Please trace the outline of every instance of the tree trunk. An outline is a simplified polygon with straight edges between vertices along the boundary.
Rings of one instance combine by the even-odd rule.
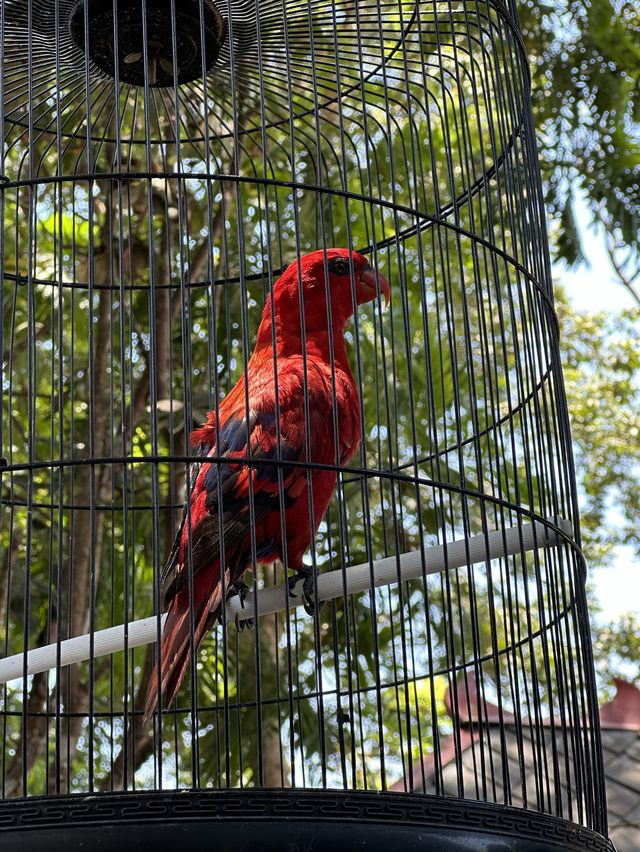
[[[29,791],[28,786],[28,776],[36,761],[42,753],[46,742],[47,728],[47,717],[43,712],[46,706],[48,673],[44,672],[34,676],[27,702],[26,717],[23,721],[23,728],[15,751],[15,755],[5,776],[4,791],[4,798],[27,795]],[[46,626],[40,632],[36,640],[38,646],[45,643],[49,638]]]

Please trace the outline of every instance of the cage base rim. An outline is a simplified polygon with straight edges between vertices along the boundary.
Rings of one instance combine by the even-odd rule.
[[[262,788],[240,789],[114,792],[9,799],[0,802],[0,839],[10,841],[14,852],[33,852],[45,848],[51,852],[91,848],[99,852],[120,852],[127,848],[148,852],[176,848],[176,843],[208,843],[215,837],[217,850],[281,852],[284,838],[287,849],[326,850],[329,843],[334,850],[386,850],[394,848],[439,852],[507,852],[514,849],[518,852],[586,852],[614,852],[610,841],[596,831],[548,814],[505,805],[416,793]]]

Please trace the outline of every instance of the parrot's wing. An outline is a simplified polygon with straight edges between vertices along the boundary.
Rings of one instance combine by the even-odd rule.
[[[190,538],[191,559],[194,577],[213,563],[224,547],[225,563],[230,567],[232,580],[246,568],[246,561],[251,558],[251,530],[270,513],[285,510],[297,500],[308,484],[305,466],[290,463],[303,461],[306,457],[305,405],[301,370],[279,366],[278,379],[279,416],[276,421],[275,397],[271,371],[265,379],[255,375],[249,383],[249,399],[242,394],[239,405],[220,407],[219,445],[211,448],[207,454],[220,460],[208,463],[202,460],[192,492],[190,514],[193,527]],[[180,551],[185,539],[186,513],[163,576],[163,595],[165,606],[187,583],[188,573],[180,558]],[[331,424],[326,422],[330,398],[325,405],[309,405],[310,435],[315,457],[318,443],[330,442]],[[275,549],[277,543],[257,541],[255,557],[259,561]],[[244,564],[235,565],[235,559]]]
[[[163,567],[161,575],[161,595],[163,600],[166,600],[167,592],[170,587],[180,563],[179,561],[180,547],[185,525],[189,514],[187,505],[185,505],[183,512],[182,518],[169,555]],[[193,493],[196,482],[203,463],[200,459],[191,464],[188,478],[189,482],[189,493]],[[200,451],[203,458],[212,448],[200,446]]]

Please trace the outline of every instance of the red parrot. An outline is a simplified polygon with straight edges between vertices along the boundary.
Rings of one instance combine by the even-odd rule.
[[[310,507],[306,462],[343,466],[359,448],[361,427],[359,394],[349,364],[344,332],[357,304],[367,303],[382,293],[389,299],[389,284],[361,254],[342,249],[311,252],[286,268],[267,300],[257,334],[256,344],[243,376],[221,402],[217,413],[209,412],[206,424],[191,434],[191,443],[205,456],[224,457],[216,462],[201,461],[192,475],[190,510],[185,516],[163,574],[163,603],[167,616],[161,646],[161,690],[169,706],[175,698],[189,663],[191,623],[194,627],[193,646],[195,650],[218,619],[222,610],[221,547],[224,554],[224,588],[227,593],[243,593],[242,575],[252,564],[252,522],[255,536],[255,561],[265,565],[283,559],[285,547],[288,567],[297,573],[292,581],[303,580],[303,601],[308,612],[313,612],[314,576],[302,560],[331,500],[337,477],[335,470],[313,468],[311,473],[312,513]],[[147,689],[145,720],[154,712],[158,697],[158,672],[155,667]],[[191,549],[192,583],[188,578],[189,549]],[[278,470],[282,471],[282,495],[279,486]],[[305,404],[305,376],[309,405]],[[304,316],[304,338],[300,319]]]

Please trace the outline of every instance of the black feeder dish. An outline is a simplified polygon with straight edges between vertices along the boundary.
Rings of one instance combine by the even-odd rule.
[[[16,851],[197,849],[424,850],[431,852],[577,852],[609,849],[600,737],[570,436],[529,90],[530,78],[514,0],[277,0],[1,0],[0,340],[3,356],[0,449],[0,847]],[[350,423],[362,423],[348,450],[317,463],[311,429],[319,409],[302,381],[304,448],[285,442],[290,427],[246,404],[224,431],[208,469],[212,510],[227,532],[241,524],[250,551],[247,599],[226,596],[220,617],[191,656],[177,698],[144,720],[145,699],[162,630],[164,569],[203,460],[188,438],[244,376],[266,303],[282,270],[310,251],[335,247],[359,251],[390,283],[392,300],[386,312],[379,297],[363,303],[323,357],[330,411],[316,435],[335,443]],[[290,507],[309,504],[320,471],[335,474],[335,492],[305,554],[326,604],[310,616],[286,591],[288,564],[260,564],[271,546],[259,530],[266,488],[280,537],[290,531]],[[337,357],[348,360],[357,392],[346,411],[338,405]],[[332,303],[289,330],[327,327]],[[274,440],[242,453],[257,423]],[[244,503],[228,484],[241,470],[248,484]],[[193,553],[186,548],[186,589],[195,589]],[[211,547],[227,565],[229,534]],[[287,489],[293,471],[302,476],[295,503]]]

